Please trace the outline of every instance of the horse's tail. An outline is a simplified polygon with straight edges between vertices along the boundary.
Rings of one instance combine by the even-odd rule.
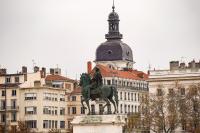
[[[117,108],[118,108],[119,99],[118,98],[118,93],[117,88],[113,86],[112,88],[113,92],[112,90],[114,96]]]

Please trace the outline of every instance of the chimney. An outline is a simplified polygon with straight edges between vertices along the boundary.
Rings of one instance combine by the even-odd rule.
[[[185,69],[185,63],[180,63],[180,67],[181,69]]]
[[[149,71],[148,69],[147,74],[150,75],[150,70]]]
[[[0,69],[0,75],[4,75],[7,74],[7,70],[5,68],[1,68],[3,69]]]
[[[34,69],[34,73],[38,72],[39,71],[39,67],[37,66],[35,66]]]
[[[54,68],[54,74],[57,75],[61,75],[61,69],[59,68]]]
[[[195,60],[191,61],[191,67],[193,70],[196,66]]]
[[[22,74],[27,74],[27,67],[26,66],[22,66]]]
[[[171,61],[170,64],[170,71],[177,70],[179,69],[179,61]]]
[[[92,69],[92,65],[91,61],[88,61],[87,64],[87,70],[88,74],[91,73]]]
[[[46,76],[46,68],[42,67],[41,74],[41,78],[45,78]]]
[[[53,75],[54,75],[54,69],[52,68],[50,68],[50,74]]]

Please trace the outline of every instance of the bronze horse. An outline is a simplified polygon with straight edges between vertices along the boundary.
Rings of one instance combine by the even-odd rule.
[[[82,89],[81,94],[82,92],[82,96],[81,103],[84,109],[86,109],[86,108],[83,103],[85,101],[86,104],[88,109],[88,114],[91,114],[89,103],[89,100],[96,100],[96,98],[102,99],[107,103],[103,106],[103,110],[106,106],[110,105],[110,101],[113,105],[115,110],[114,109],[114,114],[118,112],[118,94],[117,90],[115,86],[107,86],[103,85],[98,88],[96,88],[90,89],[92,88],[90,75],[86,74],[88,73],[82,73],[80,79],[80,85]],[[94,94],[93,90],[98,90]],[[114,101],[113,99],[114,96]]]

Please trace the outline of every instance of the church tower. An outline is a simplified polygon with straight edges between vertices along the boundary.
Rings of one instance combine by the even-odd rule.
[[[97,65],[100,64],[118,70],[132,69],[134,64],[132,52],[131,48],[128,45],[121,41],[121,40],[123,36],[119,31],[119,15],[115,12],[115,8],[114,3],[113,1],[112,12],[109,14],[108,19],[108,32],[105,36],[105,37],[107,40],[107,41],[99,45],[97,49],[96,50],[96,57],[95,62]]]

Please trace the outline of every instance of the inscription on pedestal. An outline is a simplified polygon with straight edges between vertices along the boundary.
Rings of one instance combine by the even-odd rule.
[[[110,133],[121,133],[124,131],[122,130],[125,123],[125,116],[123,115],[88,115],[85,116],[76,116],[72,122],[73,128],[73,132],[76,133]]]
[[[84,117],[82,121],[79,122],[82,124],[95,123],[101,123],[102,121],[102,117],[98,116],[93,116],[87,117],[88,116]]]

